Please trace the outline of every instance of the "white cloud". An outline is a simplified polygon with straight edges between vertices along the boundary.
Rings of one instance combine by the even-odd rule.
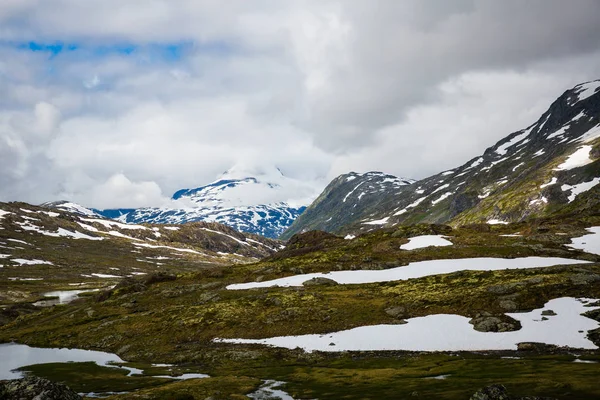
[[[162,194],[160,187],[154,182],[144,181],[146,182],[133,182],[124,175],[120,173],[112,176],[105,182],[95,187],[91,190],[91,195],[93,202],[103,208],[117,208],[123,204],[128,204],[132,207],[144,207],[160,205],[166,201]]]
[[[519,1],[457,1],[453,2],[391,1],[230,1],[227,8],[208,0],[149,0],[144,2],[56,0],[8,0],[0,8],[0,199],[40,202],[64,197],[94,207],[117,206],[128,207],[162,199],[180,188],[204,185],[233,165],[246,165],[248,169],[278,165],[286,174],[318,190],[337,174],[355,170],[380,170],[402,176],[420,178],[464,162],[509,133],[531,124],[562,91],[581,81],[596,79],[600,66],[599,2],[588,0],[573,2],[533,0],[524,5]],[[50,53],[18,50],[6,43],[33,41],[48,43],[61,41],[79,48],[50,58]],[[156,53],[155,45],[187,42],[181,57],[170,59]],[[99,56],[93,49],[129,44],[137,46],[130,55],[108,50]]]

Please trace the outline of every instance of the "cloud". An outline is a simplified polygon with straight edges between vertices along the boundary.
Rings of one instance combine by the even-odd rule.
[[[37,203],[66,197],[92,207],[118,206],[127,207],[161,201],[180,188],[205,185],[236,164],[251,170],[278,167],[289,177],[304,183],[295,195],[306,198],[305,184],[318,193],[334,175],[350,171],[379,170],[417,179],[464,162],[509,133],[531,124],[560,93],[579,82],[599,78],[600,62],[600,2],[588,0],[567,3],[555,0],[426,2],[418,1],[273,1],[230,1],[227,8],[210,1],[184,0],[147,0],[144,5],[114,0],[18,0],[8,0],[0,9],[0,200],[23,200]],[[294,191],[285,194],[286,199],[294,198]]]
[[[119,173],[112,176],[105,182],[93,188],[91,192],[94,200],[96,204],[103,208],[118,208],[122,203],[129,204],[131,208],[146,207],[160,205],[166,201],[159,186],[154,182],[147,181],[139,182],[133,182],[127,178],[124,174]]]

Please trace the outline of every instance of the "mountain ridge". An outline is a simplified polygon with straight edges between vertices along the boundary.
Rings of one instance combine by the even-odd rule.
[[[584,210],[593,206],[594,202],[586,202],[586,196],[595,196],[600,182],[600,166],[597,161],[600,154],[600,79],[580,84],[566,91],[554,101],[535,123],[508,135],[476,157],[457,167],[431,176],[396,190],[384,190],[373,200],[349,204],[339,201],[354,188],[340,184],[354,174],[344,174],[333,180],[322,193],[280,238],[286,239],[297,233],[317,229],[339,234],[364,232],[375,228],[417,223],[450,223],[455,225],[484,222],[499,223],[520,221],[526,218],[577,209]],[[324,222],[335,215],[341,216],[334,224]]]

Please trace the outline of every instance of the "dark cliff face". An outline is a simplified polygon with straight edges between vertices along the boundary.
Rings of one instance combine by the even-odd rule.
[[[281,237],[288,238],[296,233],[316,229],[341,234],[362,232],[381,227],[424,222],[463,224],[485,222],[512,222],[531,217],[563,212],[584,212],[597,205],[595,201],[600,183],[600,109],[600,80],[579,85],[563,93],[535,123],[502,139],[479,156],[454,169],[443,172],[405,186],[385,188],[356,199],[356,193],[361,193],[366,184],[358,185],[365,177],[353,173],[337,177],[297,221]]]

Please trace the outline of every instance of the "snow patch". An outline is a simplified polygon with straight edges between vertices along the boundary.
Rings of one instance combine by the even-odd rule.
[[[568,197],[569,203],[575,200],[578,195],[591,189],[600,183],[600,177],[595,177],[591,181],[578,184],[574,185],[562,185],[561,188],[562,191],[571,191],[571,193]]]
[[[386,217],[384,218],[379,220],[375,220],[366,222],[361,223],[363,224],[368,225],[383,225],[387,223],[390,217]]]
[[[567,158],[567,160],[558,166],[555,170],[568,170],[586,165],[594,161],[589,157],[592,146],[588,145],[584,145],[577,150]]]
[[[266,281],[227,285],[227,290],[237,290],[278,286],[284,287],[301,286],[305,281],[318,277],[324,277],[335,281],[340,284],[358,284],[384,282],[413,279],[427,276],[451,273],[458,271],[487,271],[507,269],[539,268],[557,265],[582,264],[590,262],[563,258],[527,257],[514,259],[490,258],[448,259],[413,262],[405,266],[382,270],[335,271],[326,273],[319,273],[303,274]]]
[[[405,250],[411,250],[423,248],[431,246],[450,246],[454,244],[448,240],[444,236],[438,235],[422,235],[410,238],[409,237],[409,242],[400,246],[400,249]]]
[[[540,185],[540,189],[541,187],[542,189],[549,186],[553,185],[557,183],[557,178],[555,177],[553,177],[550,182]]]
[[[44,264],[49,265],[53,265],[53,263],[52,262],[36,259],[30,260],[18,258],[14,259],[12,259],[9,261],[22,265],[40,265]]]
[[[598,322],[579,314],[599,307],[585,307],[581,299],[565,297],[548,301],[543,307],[526,313],[511,313],[507,315],[519,321],[523,328],[513,332],[479,332],[473,329],[468,317],[448,314],[439,314],[407,319],[408,323],[400,325],[381,325],[365,326],[343,331],[324,334],[313,334],[297,336],[284,336],[265,339],[214,339],[215,342],[226,343],[260,344],[291,349],[299,347],[309,352],[316,351],[336,352],[341,351],[377,351],[394,350],[417,351],[467,351],[490,350],[516,350],[519,342],[540,342],[552,345],[586,349],[594,349],[598,348],[586,336],[586,332],[599,326]],[[542,319],[542,311],[551,309],[558,314],[545,320]]]
[[[586,229],[591,233],[577,238],[572,238],[572,243],[567,246],[577,249],[582,250],[586,252],[600,255],[600,227],[594,227]]]

